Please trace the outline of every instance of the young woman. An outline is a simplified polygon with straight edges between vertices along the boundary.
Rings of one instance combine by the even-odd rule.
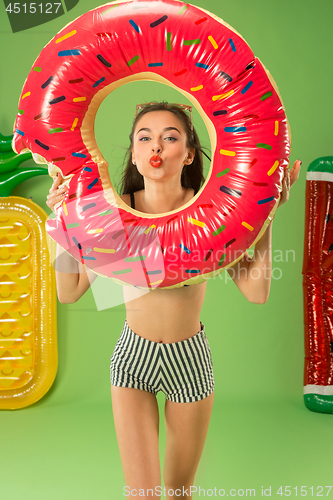
[[[156,392],[161,389],[166,395],[165,410],[166,446],[163,475],[166,490],[175,494],[166,498],[191,498],[189,488],[193,483],[206,438],[214,400],[214,377],[209,343],[200,318],[207,282],[173,289],[155,289],[147,293],[134,287],[124,286],[126,317],[124,327],[111,359],[111,390],[114,421],[126,486],[133,492],[127,499],[139,495],[139,489],[154,491],[161,483],[159,451],[159,415]],[[130,136],[129,158],[123,177],[122,200],[140,212],[154,214],[169,212],[185,205],[199,190],[204,180],[201,145],[190,118],[180,105],[157,103],[144,106],[136,117]],[[271,223],[255,247],[253,259],[247,253],[240,261],[228,270],[238,288],[250,302],[262,304],[268,300],[271,278]],[[95,276],[91,271],[83,269],[69,255],[64,254],[68,272],[56,272],[59,302],[74,303],[86,292]],[[290,171],[285,169],[279,207],[288,200],[290,187],[298,179],[301,163],[298,159]],[[66,188],[61,191],[61,179],[57,178],[50,189],[47,204],[51,209],[64,195]],[[150,491],[150,499],[160,497]]]

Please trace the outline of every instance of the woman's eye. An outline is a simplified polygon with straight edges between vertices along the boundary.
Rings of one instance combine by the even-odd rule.
[[[143,137],[139,137],[139,141],[142,142],[146,142],[151,140],[152,139],[148,136],[141,136]],[[163,139],[169,142],[172,142],[177,141],[177,138],[170,136],[168,136]]]

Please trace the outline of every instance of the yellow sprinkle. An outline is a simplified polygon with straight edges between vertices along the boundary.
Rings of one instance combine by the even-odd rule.
[[[72,125],[71,130],[71,131],[75,131],[73,130],[75,129],[78,122],[78,118],[75,118]]]
[[[205,223],[192,218],[193,217],[188,217],[187,221],[193,224],[201,227],[205,227],[206,225]]]
[[[98,228],[96,229],[92,229],[87,231],[87,234],[94,234],[103,232],[103,228]]]
[[[251,231],[253,231],[254,228],[250,225],[247,223],[243,221],[242,224],[242,225]]]
[[[63,207],[65,215],[67,216],[68,214],[67,208],[65,202],[63,202]]]
[[[273,166],[267,173],[268,176],[270,176],[274,173],[276,169],[279,165],[279,161],[275,161],[274,165]]]
[[[275,128],[274,135],[277,136],[279,131],[279,122],[277,121],[275,121]]]
[[[151,282],[150,284],[152,285],[156,285],[162,282],[164,280],[159,280],[155,282]]]
[[[104,253],[115,253],[115,249],[106,249],[94,247],[93,250],[97,252]]]
[[[55,43],[58,43],[76,34],[76,30],[74,30],[69,33],[57,39],[56,39]]]
[[[236,154],[237,153],[233,151],[229,151],[227,150],[221,149],[220,152],[222,155],[231,156],[235,156]]]
[[[149,233],[152,229],[156,227],[157,226],[153,225],[151,226],[144,231],[144,234],[149,234]]]
[[[22,97],[23,100],[24,98],[30,96],[31,94],[30,90],[29,92],[25,93]]]
[[[78,98],[74,98],[73,101],[74,102],[85,101],[86,99],[86,97],[76,97]]]
[[[212,36],[208,36],[208,39],[211,43],[215,49],[218,49],[218,46],[216,42]]]
[[[212,97],[212,100],[215,101],[223,99],[230,96],[234,94],[234,90],[232,90],[228,92],[227,93],[215,96]]]
[[[203,85],[198,85],[200,86],[190,88],[190,90],[194,92],[199,90],[203,89]]]

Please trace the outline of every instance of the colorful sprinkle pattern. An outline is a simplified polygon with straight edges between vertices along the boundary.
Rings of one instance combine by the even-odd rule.
[[[192,5],[172,0],[135,0],[112,6],[101,6],[85,14],[66,26],[40,54],[23,87],[17,116],[13,143],[17,153],[27,148],[57,166],[64,176],[72,174],[65,200],[57,210],[57,219],[47,221],[47,230],[51,237],[71,253],[73,257],[101,275],[116,278],[119,282],[145,288],[172,287],[196,277],[197,283],[229,266],[253,244],[278,201],[283,169],[288,163],[290,144],[288,124],[282,103],[262,65],[243,39],[221,21]],[[83,120],[95,95],[118,79],[147,71],[163,77],[180,90],[192,94],[199,103],[216,130],[217,142],[208,182],[186,209],[152,218],[117,203],[107,202],[102,183],[107,165],[103,158],[94,161],[87,146],[82,141],[81,129]]]

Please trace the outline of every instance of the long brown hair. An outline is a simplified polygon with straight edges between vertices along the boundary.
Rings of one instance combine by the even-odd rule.
[[[168,111],[176,115],[182,124],[186,133],[187,139],[187,147],[195,150],[195,154],[193,162],[189,165],[184,165],[181,176],[181,185],[185,188],[192,188],[197,192],[205,180],[203,173],[203,161],[202,154],[208,157],[203,151],[197,134],[194,128],[191,128],[192,125],[189,116],[179,107],[170,105],[166,102],[157,102],[146,106],[138,113],[133,123],[132,129],[129,137],[130,141],[130,146],[127,151],[124,162],[127,163],[120,182],[120,195],[132,193],[144,188],[144,178],[139,172],[136,166],[132,162],[133,137],[135,128],[138,122],[143,115],[149,112],[156,111]]]

